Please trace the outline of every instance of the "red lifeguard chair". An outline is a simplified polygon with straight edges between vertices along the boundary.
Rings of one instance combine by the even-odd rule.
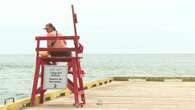
[[[40,36],[36,37],[37,44],[36,51],[36,67],[34,77],[33,87],[32,90],[31,103],[32,107],[35,103],[35,98],[37,94],[40,94],[40,103],[43,104],[44,102],[44,93],[48,90],[45,90],[43,86],[44,80],[44,68],[48,61],[49,62],[54,62],[54,64],[57,62],[67,62],[68,68],[68,74],[71,74],[73,79],[67,79],[67,87],[74,95],[74,101],[75,101],[74,105],[77,107],[83,107],[83,106],[85,103],[85,97],[83,83],[83,78],[84,72],[81,68],[80,63],[80,57],[77,55],[83,52],[83,47],[79,42],[79,37],[77,34],[77,30],[76,25],[77,21],[77,17],[74,11],[74,7],[72,4],[72,15],[73,19],[74,33],[76,35],[70,36],[58,36],[52,37]],[[70,48],[44,48],[40,47],[40,41],[54,40],[73,40],[74,44],[74,47]],[[74,55],[69,56],[57,57],[40,57],[39,54],[40,51],[69,51]],[[41,82],[40,87],[38,87],[38,82],[40,76]]]

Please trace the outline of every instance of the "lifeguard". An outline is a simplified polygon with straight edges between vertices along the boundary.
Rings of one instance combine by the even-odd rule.
[[[52,23],[48,23],[48,25],[47,23],[43,29],[46,30],[47,34],[47,37],[62,36],[63,36],[62,34],[57,31],[55,27]],[[66,41],[64,40],[48,40],[47,43],[47,47],[50,48],[66,48]],[[43,51],[38,54],[42,57],[48,57],[49,55],[54,56],[69,56],[72,54],[68,51],[66,52],[62,52],[54,51],[50,52],[46,51]]]

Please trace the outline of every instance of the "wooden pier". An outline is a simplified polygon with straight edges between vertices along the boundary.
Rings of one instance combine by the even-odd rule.
[[[122,81],[114,81],[114,80],[118,80],[121,78],[111,78],[113,79],[108,79],[104,81],[99,81],[86,85],[86,99],[87,104],[81,109],[84,110],[195,110],[195,83],[192,79],[190,80],[184,80],[185,78],[176,78],[178,79],[171,78],[163,79],[163,81],[154,80],[152,81],[147,81],[142,78],[128,78]],[[67,96],[59,97],[49,101],[45,102],[45,104],[34,106],[36,107],[28,107],[22,109],[26,110],[74,110],[79,109],[74,107],[72,103],[73,101],[73,95],[69,95]],[[3,109],[6,110],[8,109]]]
[[[193,82],[181,82],[177,80],[168,80],[164,82],[146,82],[142,80],[131,80],[129,81],[115,81],[109,84],[94,88],[91,89],[86,91],[87,101],[87,103],[83,110],[93,110],[97,109],[110,110],[127,109],[132,110],[195,110],[195,83]],[[29,110],[52,110],[75,109],[72,105],[72,96],[67,96],[69,97],[64,97],[53,100],[48,102],[43,105],[37,107],[26,109]]]

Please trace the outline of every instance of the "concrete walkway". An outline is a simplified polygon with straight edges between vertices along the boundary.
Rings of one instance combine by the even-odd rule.
[[[90,89],[86,91],[86,98],[87,103],[85,107],[80,109],[85,110],[195,110],[195,82],[177,82],[179,81],[173,82],[154,82],[134,81],[114,81],[114,82],[95,88]],[[72,95],[67,97],[62,97],[45,103],[45,104],[38,106],[24,109],[27,110],[78,110],[78,108],[76,108],[72,105],[73,101],[73,97]]]

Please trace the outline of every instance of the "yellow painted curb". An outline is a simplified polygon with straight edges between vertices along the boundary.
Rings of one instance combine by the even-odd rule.
[[[88,89],[99,86],[100,86],[111,82],[115,79],[111,77],[102,79],[94,81],[93,81],[85,85],[85,89]]]
[[[141,77],[137,76],[139,77],[114,77],[114,81],[128,81],[130,79],[142,79],[146,81],[164,81],[168,79],[177,79],[178,80],[179,79],[183,81],[184,82],[195,82],[195,77]]]

